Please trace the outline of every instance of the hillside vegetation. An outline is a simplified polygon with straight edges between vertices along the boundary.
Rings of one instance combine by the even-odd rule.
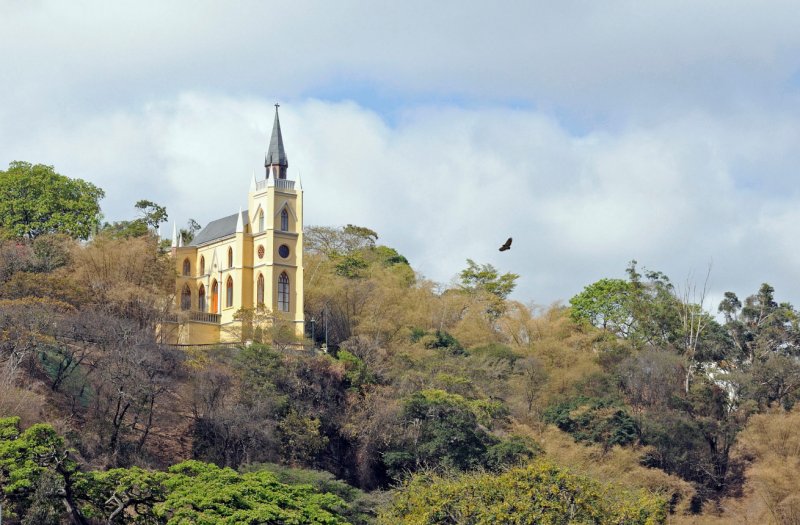
[[[86,243],[58,231],[6,230],[0,248],[0,496],[5,523],[729,523],[799,523],[800,421],[795,405],[800,393],[800,331],[795,307],[779,301],[768,284],[742,300],[729,292],[718,307],[721,323],[704,302],[701,285],[675,286],[664,274],[630,263],[624,279],[609,278],[590,283],[565,306],[536,307],[508,299],[518,276],[468,259],[451,287],[440,286],[417,275],[402,254],[378,243],[378,233],[358,226],[307,228],[305,258],[307,338],[299,347],[270,311],[241,311],[242,320],[272,319],[272,329],[245,328],[238,346],[181,351],[159,344],[156,328],[174,301],[174,264],[149,229],[167,216],[163,207],[141,200],[140,218],[103,227]]]

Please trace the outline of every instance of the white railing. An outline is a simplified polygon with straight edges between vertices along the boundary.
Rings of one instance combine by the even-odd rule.
[[[172,323],[184,323],[188,316],[188,321],[208,323],[219,324],[221,320],[221,314],[196,311],[182,311],[180,314],[176,312],[166,314],[163,322]]]
[[[269,187],[274,187],[280,190],[294,190],[295,181],[290,180],[286,179],[278,179],[270,178],[265,180],[256,182],[256,191],[261,191]]]
[[[194,311],[190,311],[190,318],[192,321],[209,323],[220,324],[221,315],[219,314],[204,312]]]

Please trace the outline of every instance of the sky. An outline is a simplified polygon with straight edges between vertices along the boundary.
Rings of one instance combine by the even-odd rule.
[[[538,305],[564,302],[597,279],[623,277],[629,261],[667,274],[681,291],[701,289],[710,268],[705,307],[713,312],[725,290],[745,298],[766,281],[776,288],[776,299],[800,305],[800,190],[797,185],[800,147],[800,3],[795,1],[684,0],[618,1],[389,1],[98,1],[0,0],[0,170],[15,160],[52,165],[61,174],[90,181],[106,191],[102,206],[106,221],[134,218],[136,200],[149,199],[167,207],[171,221],[205,223],[245,207],[253,171],[260,177],[277,101],[291,178],[303,177],[306,225],[362,225],[377,231],[381,242],[402,252],[421,275],[447,286],[470,259],[521,275],[513,298]],[[512,235],[512,250],[500,253],[497,248]]]

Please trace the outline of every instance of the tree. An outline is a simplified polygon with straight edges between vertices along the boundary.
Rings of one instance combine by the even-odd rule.
[[[165,207],[157,204],[151,201],[142,199],[136,202],[135,207],[140,212],[142,221],[150,228],[156,230],[161,223],[165,223],[168,219],[168,215]]]
[[[197,232],[201,230],[201,226],[198,222],[191,218],[187,222],[187,228],[180,228],[179,235],[180,235],[184,245],[188,245],[194,238]]]
[[[148,200],[143,199],[136,202],[134,206],[138,211],[140,217],[130,220],[116,221],[112,223],[105,223],[101,231],[115,238],[127,238],[144,236],[156,231],[161,223],[167,222],[168,216],[166,208]],[[189,224],[195,223],[192,219]]]
[[[0,502],[5,513],[9,505],[11,512],[19,516],[24,516],[23,523],[60,523],[58,509],[65,509],[72,517],[74,523],[87,523],[80,514],[71,486],[77,471],[77,464],[71,457],[64,443],[64,439],[55,432],[51,426],[43,424],[34,425],[23,431],[19,428],[19,418],[0,418]]]
[[[426,467],[442,467],[463,470],[470,470],[486,464],[487,460],[486,453],[489,448],[499,441],[485,431],[481,421],[487,419],[485,413],[482,409],[485,405],[479,401],[471,401],[458,394],[451,394],[441,390],[424,390],[412,394],[405,402],[402,418],[405,434],[396,444],[396,448],[383,456],[389,470],[398,476],[404,471],[415,470]],[[496,405],[492,409],[500,409]]]
[[[100,223],[100,210],[99,201],[104,195],[104,191],[90,183],[80,179],[71,179],[55,172],[52,166],[16,161],[11,162],[7,171],[0,171],[0,227],[15,237],[33,239],[45,233],[62,233],[74,238],[86,239],[96,230]]]
[[[324,339],[330,348],[336,349],[340,343],[355,335],[368,335],[382,340],[395,337],[410,324],[406,319],[413,308],[407,307],[408,299],[417,292],[412,287],[418,282],[405,257],[392,248],[375,244],[378,234],[367,228],[351,225],[342,228],[320,227],[307,227],[304,234],[306,252],[305,293],[306,323],[314,328],[313,341]],[[309,323],[313,319],[317,322]]]
[[[547,373],[542,364],[536,357],[531,356],[519,360],[514,363],[514,372],[518,379],[517,386],[523,393],[527,408],[528,413],[532,412],[534,404],[540,395],[544,385],[548,379]]]
[[[508,272],[501,275],[495,267],[490,264],[479,265],[470,259],[466,259],[468,266],[459,273],[460,280],[459,289],[464,292],[471,295],[485,295],[490,301],[486,311],[490,318],[497,319],[505,310],[505,301],[516,285],[519,275]]]
[[[745,331],[744,335],[745,347],[750,360],[761,359],[772,353],[778,353],[797,356],[800,352],[800,331],[798,315],[790,303],[777,303],[774,298],[774,288],[765,282],[756,294],[747,297],[742,308],[741,313]]]
[[[696,305],[688,305],[686,309],[682,309],[683,302],[677,297],[674,287],[666,275],[658,271],[644,271],[644,276],[637,270],[637,261],[632,260],[626,270],[629,280],[613,279],[600,279],[569,300],[572,306],[571,316],[576,320],[584,320],[631,342],[635,347],[652,346],[680,346],[689,340],[696,345],[697,325],[683,322],[684,317],[691,317],[693,323],[697,319],[707,320]],[[685,333],[684,326],[692,330],[690,339]]]
[[[139,326],[153,328],[170,306],[175,284],[174,262],[168,255],[161,253],[155,237],[117,238],[102,234],[94,238],[92,242],[74,253],[73,276],[78,282],[85,283],[92,289],[93,304],[98,308],[137,322]]]
[[[632,290],[630,283],[621,279],[611,279],[605,278],[585,287],[583,291],[570,299],[571,311],[572,318],[577,321],[585,321],[597,327],[624,338],[631,333],[634,321],[630,305]]]
[[[475,293],[481,291],[487,292],[502,300],[506,299],[516,286],[516,280],[520,276],[511,272],[500,275],[495,267],[490,264],[479,265],[470,259],[467,259],[467,268],[461,271],[459,275],[460,279],[460,288],[464,291],[470,293]]]
[[[309,485],[286,485],[278,482],[274,474],[264,471],[240,474],[230,469],[221,469],[214,465],[188,461],[169,468],[169,477],[164,484],[168,491],[166,499],[154,507],[155,514],[168,525],[178,525],[184,523],[222,523],[226,524],[249,523],[295,523],[299,525],[344,525],[348,522],[339,515],[346,505],[339,497],[329,493],[319,494]]]
[[[5,518],[11,518],[13,523],[44,525],[70,522],[80,525],[95,523],[119,524],[132,522],[171,525],[187,523],[291,523],[299,525],[335,525],[348,523],[342,514],[347,511],[347,504],[339,497],[328,492],[320,492],[308,484],[291,485],[280,482],[275,474],[264,470],[240,474],[233,470],[195,461],[186,461],[173,466],[166,471],[155,471],[138,468],[85,471],[73,459],[62,438],[49,425],[39,424],[20,432],[18,418],[0,418],[0,504]]]
[[[500,474],[474,473],[453,476],[424,473],[415,475],[396,491],[393,499],[380,515],[379,523],[383,525],[405,525],[428,523],[477,524],[500,523],[518,525],[537,523],[559,525],[578,523],[623,523],[631,525],[653,525],[666,523],[668,504],[666,498],[643,491],[628,491],[611,484],[602,484],[589,478],[577,475],[549,463],[538,461],[531,465],[511,469]]]
[[[350,254],[361,249],[374,247],[379,234],[368,228],[349,224],[344,227],[339,228],[316,226],[310,226],[305,229],[304,236],[306,250],[313,253],[320,253],[330,258]]]

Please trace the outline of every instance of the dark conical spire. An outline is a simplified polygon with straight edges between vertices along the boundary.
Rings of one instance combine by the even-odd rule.
[[[288,159],[285,152],[283,142],[278,112],[279,104],[275,104],[276,109],[274,122],[271,136],[265,160],[265,166],[267,169],[267,177],[269,177],[270,167],[275,166],[277,169],[277,178],[286,179],[286,170],[288,167]]]

